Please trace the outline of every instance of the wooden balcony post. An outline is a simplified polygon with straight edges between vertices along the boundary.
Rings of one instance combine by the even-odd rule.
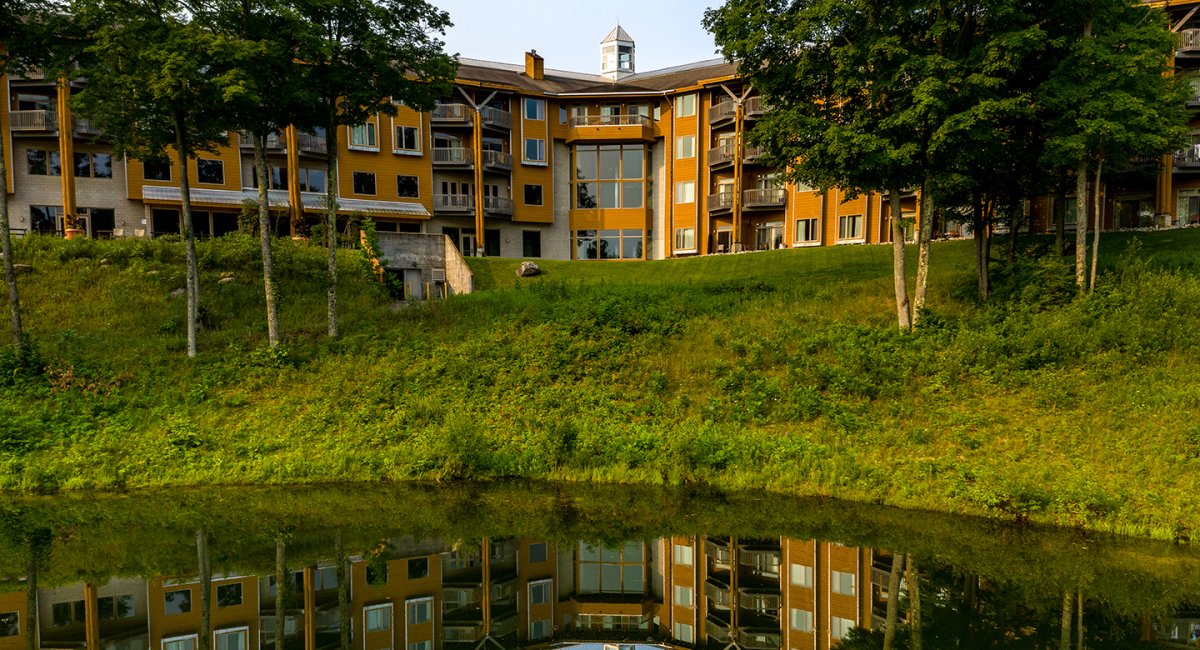
[[[84,588],[85,632],[85,650],[100,650],[100,642],[97,589],[94,583],[86,582]]]
[[[315,567],[308,566],[303,569],[302,577],[303,583],[304,623],[304,644],[305,650],[316,650],[316,613],[315,590]]]
[[[69,110],[68,102],[71,92],[69,79],[62,75],[57,81],[57,98],[58,138],[60,163],[64,237],[69,239],[84,235],[86,232],[79,229],[77,217],[72,119]]]
[[[289,209],[289,230],[292,237],[299,237],[303,224],[303,216],[304,212],[300,188],[299,141],[299,134],[295,125],[289,125],[285,130],[288,193]]]

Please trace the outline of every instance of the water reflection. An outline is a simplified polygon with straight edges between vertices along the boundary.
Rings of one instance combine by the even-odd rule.
[[[1192,555],[1152,544],[1126,544],[1116,540],[1083,542],[1069,533],[1014,532],[964,520],[962,528],[980,527],[979,539],[960,533],[938,553],[936,538],[888,547],[861,543],[862,534],[810,537],[714,527],[708,534],[680,521],[613,519],[607,535],[579,507],[601,508],[604,503],[555,494],[531,494],[533,503],[546,496],[544,519],[494,526],[496,534],[477,535],[479,524],[454,524],[470,503],[482,508],[489,496],[476,493],[442,512],[438,523],[388,522],[386,505],[356,527],[334,513],[297,523],[241,518],[242,530],[190,525],[218,523],[202,508],[167,524],[144,513],[146,525],[121,532],[86,519],[128,525],[116,511],[47,522],[46,510],[21,506],[8,519],[0,559],[0,650],[332,650],[473,650],[565,645],[587,650],[645,650],[668,647],[773,650],[882,647],[889,627],[896,636],[893,647],[956,648],[1103,648],[1181,646],[1196,633],[1200,618],[1189,618],[1195,578],[1164,581],[1162,570],[1200,569]],[[830,528],[828,506],[801,505],[780,499],[778,521],[807,516],[820,527]],[[1047,558],[1026,547],[1004,557],[962,558],[1002,549],[988,544],[988,534],[1040,545]],[[697,497],[696,512],[726,512],[727,495],[715,502]],[[423,536],[419,528],[438,529],[440,535]],[[665,526],[661,535],[635,533]]]

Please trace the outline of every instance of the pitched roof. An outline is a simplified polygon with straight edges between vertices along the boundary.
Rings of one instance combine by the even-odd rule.
[[[618,24],[600,43],[605,43],[615,41],[633,42],[632,37]]]
[[[736,75],[737,66],[722,59],[711,59],[625,76],[617,82],[600,75],[552,69],[546,68],[544,79],[536,80],[526,76],[524,66],[461,57],[457,76],[459,80],[514,86],[526,92],[556,94],[566,93],[577,94],[598,94],[618,92],[660,92],[693,85],[702,80]]]

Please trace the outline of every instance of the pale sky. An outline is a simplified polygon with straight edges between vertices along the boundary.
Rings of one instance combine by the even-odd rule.
[[[635,67],[641,72],[719,57],[711,36],[700,26],[705,8],[720,4],[718,0],[429,0],[435,5],[449,13],[454,24],[445,37],[447,51],[464,57],[516,64],[524,64],[523,53],[533,48],[544,58],[546,67],[595,74],[600,73],[600,42],[618,22],[636,42]]]

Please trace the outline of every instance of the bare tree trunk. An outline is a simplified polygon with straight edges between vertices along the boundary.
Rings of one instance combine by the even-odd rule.
[[[896,627],[898,622],[899,594],[901,574],[904,568],[905,556],[900,553],[894,553],[888,583],[888,600],[886,610],[886,621],[884,633],[883,650],[893,650]]]
[[[335,556],[338,587],[339,625],[340,639],[340,650],[351,650],[351,623],[350,580],[349,561],[345,554],[341,530],[338,530],[335,539]]]
[[[1077,589],[1076,608],[1077,613],[1076,622],[1076,650],[1084,650],[1085,646],[1084,635],[1084,599],[1082,593],[1082,587]]]
[[[910,650],[922,650],[921,602],[920,589],[920,576],[917,559],[909,553],[906,557],[908,570],[908,589],[910,605],[909,613],[910,619]]]
[[[1077,287],[1081,293],[1086,289],[1086,263],[1087,241],[1086,237],[1088,220],[1088,168],[1087,161],[1079,162],[1076,172],[1076,248],[1075,255],[1076,281]]]
[[[181,205],[186,253],[186,290],[188,299],[187,310],[187,356],[196,357],[198,309],[199,296],[197,260],[190,195],[190,184],[188,176],[188,148],[185,131],[186,125],[182,112],[175,112],[176,148],[181,194]]]
[[[202,529],[196,531],[196,545],[198,558],[201,619],[201,623],[198,646],[199,650],[209,650],[211,634],[211,584],[212,580],[210,558],[208,549],[206,532]]]
[[[985,201],[984,207],[983,230],[984,237],[983,266],[984,298],[990,297],[990,268],[991,252],[993,241],[993,226],[995,222],[995,200],[990,201]]]
[[[977,293],[980,299],[985,301],[988,296],[987,275],[986,229],[984,213],[983,199],[977,191],[972,196],[972,216],[975,268],[977,284]]]
[[[1098,259],[1100,235],[1102,226],[1102,215],[1103,215],[1101,195],[1101,174],[1103,162],[1102,160],[1098,163],[1095,175],[1095,186],[1094,205],[1095,209],[1092,254],[1089,284],[1089,292],[1094,291],[1096,283]]]
[[[1074,593],[1069,590],[1064,590],[1063,596],[1061,622],[1060,641],[1059,646],[1060,650],[1071,650],[1072,617],[1074,608]]]
[[[286,619],[285,610],[285,599],[287,586],[286,551],[286,546],[282,536],[276,536],[276,543],[275,582],[276,581],[274,645],[275,650],[284,650],[284,635]]]
[[[5,158],[5,138],[0,137],[0,253],[3,257],[4,273],[8,291],[8,297],[13,344],[19,354],[24,351],[24,338],[16,277],[13,258],[10,223],[10,213],[7,193],[7,164]]]
[[[912,318],[911,307],[908,296],[905,251],[905,231],[901,212],[902,208],[899,188],[890,188],[889,195],[893,257],[894,288],[898,321],[898,326],[901,331],[910,331],[912,327]]]
[[[915,298],[913,304],[913,325],[915,326],[920,322],[921,312],[925,307],[926,302],[929,268],[929,255],[933,229],[934,205],[931,189],[931,176],[926,174],[923,188],[918,236],[918,262]]]
[[[327,188],[326,192],[327,212],[328,274],[327,303],[327,332],[329,337],[338,337],[337,306],[337,210],[338,157],[337,126],[332,120],[327,129]]]
[[[254,146],[255,168],[258,184],[259,210],[259,225],[262,254],[265,299],[267,315],[268,341],[271,348],[278,347],[279,337],[278,312],[273,271],[272,233],[269,210],[269,178],[265,151],[266,145],[266,135],[261,133],[252,134]]]

